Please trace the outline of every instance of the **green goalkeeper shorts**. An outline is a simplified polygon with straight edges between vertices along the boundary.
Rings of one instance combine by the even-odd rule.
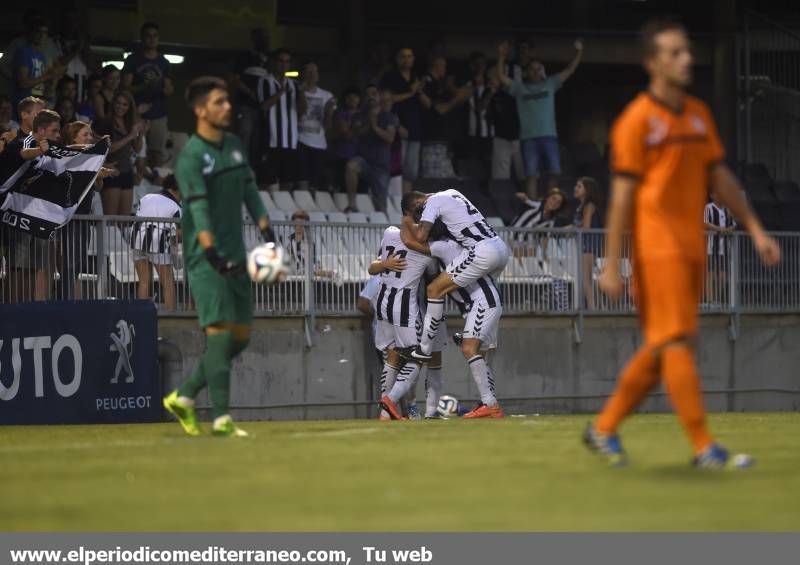
[[[251,286],[251,281],[246,275],[230,276],[223,276],[213,270],[204,268],[189,271],[188,275],[191,293],[194,299],[198,315],[200,326],[204,328],[211,325],[227,322],[242,325],[251,325],[253,317],[253,308]]]

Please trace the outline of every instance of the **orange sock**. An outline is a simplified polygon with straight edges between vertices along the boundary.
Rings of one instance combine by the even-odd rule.
[[[681,344],[666,347],[662,353],[662,373],[673,407],[689,437],[696,455],[711,444],[713,440],[707,429],[700,380],[692,350],[688,344]]]
[[[596,429],[603,433],[614,433],[623,419],[632,412],[657,382],[659,377],[656,357],[651,348],[644,346],[637,351],[622,371],[615,392],[608,400],[596,422]]]

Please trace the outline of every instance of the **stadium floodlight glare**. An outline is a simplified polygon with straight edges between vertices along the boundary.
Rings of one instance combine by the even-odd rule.
[[[106,67],[107,65],[111,65],[119,69],[121,71],[124,65],[124,61],[118,60],[109,60],[107,61],[103,61],[101,65],[102,67]]]
[[[183,55],[169,54],[165,54],[164,56],[170,63],[175,64],[179,64],[183,63],[185,58]],[[123,52],[123,58],[126,59],[132,53],[130,52]]]

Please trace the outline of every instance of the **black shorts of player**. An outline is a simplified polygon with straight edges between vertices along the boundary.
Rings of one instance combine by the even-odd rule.
[[[267,183],[272,184],[288,184],[296,182],[299,178],[298,171],[298,149],[293,149],[271,148],[267,150],[264,168],[264,177]]]
[[[134,180],[132,171],[121,173],[121,174],[115,177],[108,177],[104,179],[103,186],[105,188],[116,188],[126,190],[133,190]]]

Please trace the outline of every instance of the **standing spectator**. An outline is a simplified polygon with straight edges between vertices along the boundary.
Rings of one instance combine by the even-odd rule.
[[[298,178],[298,157],[297,153],[298,133],[298,116],[306,113],[307,103],[303,92],[297,88],[296,82],[285,75],[291,69],[292,55],[286,48],[279,48],[275,53],[275,72],[259,82],[258,95],[261,106],[267,115],[267,139],[266,178],[270,191],[281,189],[290,190]]]
[[[33,299],[38,301],[50,299],[53,265],[53,255],[50,245],[50,241],[34,237],[25,233],[18,233],[15,254],[15,264],[17,268],[34,270],[34,278]],[[18,145],[12,142],[14,152],[21,147],[19,153],[22,161],[36,161],[49,152],[51,142],[57,142],[60,138],[60,116],[52,110],[40,110],[33,121],[31,133]]]
[[[333,147],[334,165],[337,176],[337,181],[340,187],[346,187],[345,174],[347,163],[358,155],[358,133],[353,127],[355,119],[360,110],[360,102],[361,98],[359,90],[354,87],[350,87],[341,95],[345,105],[334,112],[332,141]]]
[[[574,220],[575,227],[581,230],[599,230],[602,226],[598,204],[600,195],[597,181],[590,177],[580,177],[576,183],[574,190],[574,195],[579,204],[575,211]],[[602,253],[603,237],[600,233],[585,233],[581,234],[582,248],[582,263],[583,289],[588,310],[594,309],[595,303],[593,288],[593,270],[595,258]]]
[[[446,60],[441,56],[435,56],[431,61],[428,74],[425,78],[424,92],[431,102],[430,108],[423,112],[423,141],[421,153],[421,176],[425,178],[451,178],[455,176],[450,154],[451,150],[450,144],[452,133],[452,128],[449,118],[450,113],[469,98],[471,88],[467,87],[458,91],[454,91],[448,82]]]
[[[539,61],[530,61],[525,68],[523,81],[512,80],[505,73],[505,61],[508,54],[508,43],[504,42],[499,46],[497,68],[501,82],[516,99],[521,129],[521,148],[526,176],[526,191],[530,198],[535,198],[538,190],[538,179],[541,173],[549,173],[548,187],[556,187],[560,173],[560,159],[555,114],[555,93],[574,72],[579,64],[583,54],[583,43],[579,39],[575,43],[576,55],[567,67],[559,73],[546,79],[544,67]]]
[[[120,174],[106,180],[101,194],[103,205],[103,214],[108,215],[130,215],[132,210],[134,181],[133,174],[133,165],[134,157],[141,147],[146,126],[139,118],[134,99],[128,91],[118,91],[114,97],[112,103],[111,116],[98,120],[94,126],[98,135],[109,135],[111,143],[107,160],[115,165]]]
[[[147,22],[141,26],[140,35],[142,44],[140,52],[131,54],[125,61],[122,73],[122,88],[133,93],[137,105],[143,105],[142,118],[148,121],[149,127],[146,140],[148,149],[148,156],[151,167],[158,167],[163,163],[168,130],[166,101],[173,94],[174,88],[170,73],[170,62],[158,51],[159,41],[159,26],[153,22]]]
[[[18,130],[20,126],[18,122],[12,119],[13,113],[14,113],[11,99],[5,95],[0,95],[0,129],[7,130]]]
[[[231,82],[237,91],[234,101],[237,113],[237,132],[248,155],[249,162],[254,169],[258,171],[261,158],[261,148],[263,141],[263,123],[262,112],[259,105],[258,88],[259,82],[268,76],[270,38],[265,28],[256,28],[250,31],[251,49],[244,53],[237,59]]]
[[[323,175],[327,150],[327,144],[326,133],[332,129],[333,112],[336,108],[336,101],[332,93],[318,86],[319,78],[318,68],[315,62],[307,62],[303,68],[302,81],[298,89],[303,92],[307,103],[307,110],[300,116],[298,128],[298,145],[300,169],[300,187],[308,190],[309,184],[313,191],[323,188],[325,183]]]
[[[521,38],[517,41],[515,51],[516,55],[516,59],[508,62],[506,67],[508,76],[514,80],[523,81],[524,77],[524,70],[533,59],[534,53],[534,43],[532,39],[528,38]]]
[[[177,223],[143,221],[136,224],[131,244],[134,250],[134,264],[138,278],[137,298],[143,300],[153,297],[152,274],[153,267],[158,274],[161,296],[166,310],[173,312],[176,308],[176,289],[173,265],[173,256],[177,251],[179,232]],[[168,175],[163,182],[162,191],[142,196],[136,216],[146,218],[180,219],[181,215],[181,198],[174,175]]]
[[[486,61],[484,55],[479,52],[474,52],[470,57],[470,64],[471,78],[469,83],[471,87],[471,93],[468,100],[468,116],[467,131],[469,143],[468,155],[471,160],[490,162],[492,153],[492,141],[495,134],[491,116],[488,110],[489,104],[494,93],[490,87],[486,78]]]
[[[88,71],[88,65],[93,59],[90,49],[90,39],[85,29],[86,18],[82,16],[80,10],[73,8],[64,10],[61,15],[58,33],[53,39],[60,53],[59,62],[65,66],[65,76],[74,80],[76,87],[76,102],[83,100],[87,91]]]
[[[121,75],[119,69],[112,65],[106,65],[102,70],[102,88],[93,96],[92,100],[94,107],[96,118],[100,119],[110,117],[112,113],[112,104],[114,97],[120,86]]]
[[[346,168],[346,184],[348,200],[348,206],[345,211],[357,211],[355,200],[359,179],[363,178],[368,183],[374,206],[379,211],[387,212],[387,200],[390,175],[391,147],[395,139],[399,119],[392,111],[392,92],[387,89],[381,92],[381,102],[373,106],[359,116],[357,128],[360,133],[358,149],[359,156],[349,161]]]
[[[704,213],[705,229],[713,233],[707,236],[707,275],[705,289],[705,302],[709,304],[722,304],[725,297],[727,266],[727,261],[730,251],[730,236],[736,228],[736,223],[731,212],[721,204],[716,192],[712,190],[710,195],[712,200],[705,206]]]
[[[396,70],[391,71],[384,76],[380,84],[381,88],[389,89],[392,93],[393,108],[399,119],[400,124],[407,132],[407,137],[403,143],[403,193],[410,192],[413,188],[413,182],[419,177],[422,133],[422,110],[430,108],[431,104],[430,98],[423,91],[424,84],[414,73],[414,67],[415,57],[412,49],[404,47],[398,50],[396,57]]]
[[[42,50],[48,33],[48,28],[43,18],[33,18],[29,23],[27,31],[27,42],[18,47],[12,58],[12,73],[15,103],[29,96],[45,97],[46,83],[63,75],[65,67],[58,65],[53,65],[48,68],[46,56]]]
[[[62,284],[63,300],[82,299],[82,290],[78,278],[79,274],[89,272],[88,246],[90,239],[90,226],[89,221],[72,219],[60,232],[62,266],[60,270]],[[82,148],[95,142],[91,127],[87,122],[75,121],[66,125],[61,132],[61,142],[68,147]],[[78,215],[91,215],[94,192],[101,190],[103,183],[103,177],[111,170],[103,168],[99,173],[91,192],[84,197],[74,212]]]
[[[103,81],[101,76],[97,74],[92,74],[87,79],[86,91],[83,98],[80,98],[77,113],[87,117],[87,121],[92,122],[98,117],[95,109],[94,102],[95,98],[99,95],[103,87]]]
[[[491,179],[510,179],[513,171],[515,177],[518,181],[522,179],[524,175],[519,143],[520,127],[515,98],[501,88],[496,69],[490,69],[488,81],[488,94],[485,100],[487,105],[487,116],[494,129],[494,136],[492,140],[491,161]]]

